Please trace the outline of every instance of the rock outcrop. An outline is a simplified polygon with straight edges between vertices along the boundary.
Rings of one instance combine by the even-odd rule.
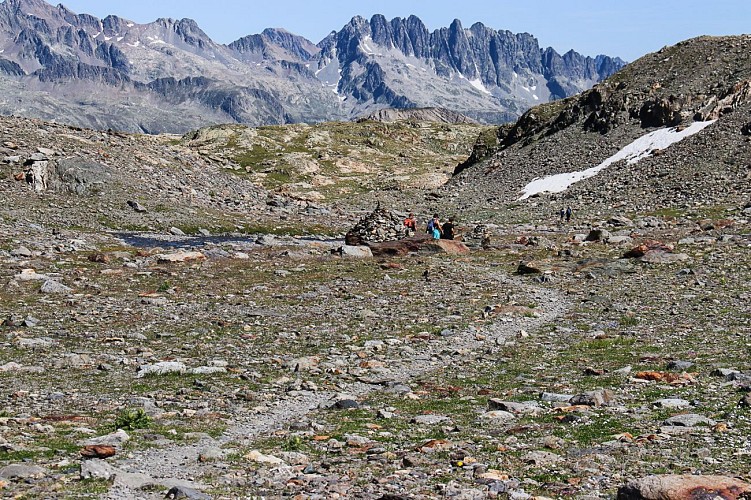
[[[720,500],[733,500],[741,498],[747,498],[751,491],[751,484],[734,478],[722,476],[682,475],[666,475],[662,476],[651,476],[630,482],[618,490],[617,500],[687,500],[701,498],[710,498]]]

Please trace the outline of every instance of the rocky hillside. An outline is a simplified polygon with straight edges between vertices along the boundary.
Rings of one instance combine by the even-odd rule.
[[[376,197],[385,192],[393,192],[397,198],[419,190],[438,188],[449,180],[454,167],[467,159],[478,135],[491,128],[456,120],[458,124],[415,120],[419,117],[453,118],[449,113],[423,110],[414,113],[391,111],[380,114],[394,118],[411,117],[407,119],[386,122],[369,120],[311,125],[272,126],[253,128],[240,125],[221,125],[186,134],[180,142],[201,156],[223,162],[236,174],[266,188],[315,203],[334,203],[357,207],[365,205],[359,198],[365,195]]]
[[[643,57],[592,89],[574,97],[536,107],[525,113],[515,124],[497,129],[496,134],[483,134],[470,160],[457,167],[456,175],[446,190],[465,207],[486,203],[490,206],[505,206],[521,197],[523,188],[535,178],[584,170],[598,165],[640,137],[670,127],[685,128],[696,122],[717,120],[702,131],[666,148],[654,151],[636,163],[617,162],[601,173],[575,184],[561,193],[540,194],[522,203],[536,205],[539,216],[555,213],[562,204],[572,204],[594,211],[618,210],[623,212],[686,209],[708,205],[738,207],[748,201],[751,179],[749,175],[751,130],[751,36],[695,38]]]
[[[267,191],[245,178],[236,175],[222,160],[205,157],[180,144],[180,136],[129,135],[111,132],[103,132],[20,118],[0,118],[0,190],[5,201],[6,236],[22,231],[26,224],[36,224],[51,230],[73,226],[95,232],[112,232],[133,230],[167,232],[171,227],[177,232],[197,233],[198,229],[213,233],[272,231],[285,225],[283,220],[289,218],[295,221],[294,226],[299,230],[301,217],[312,218],[310,225],[322,208],[314,204]]]
[[[100,19],[39,0],[5,0],[0,6],[0,91],[15,98],[0,103],[0,113],[41,118],[93,128],[143,132],[183,132],[216,123],[239,123],[254,125],[347,120],[388,107],[405,108],[442,106],[484,122],[506,121],[518,116],[533,104],[567,96],[586,88],[619,69],[624,62],[607,56],[585,57],[572,51],[560,56],[550,48],[542,50],[533,36],[496,31],[478,23],[466,31],[457,20],[448,28],[429,33],[418,17],[388,21],[377,15],[369,22],[359,17],[317,44],[283,30],[268,29],[226,45],[215,43],[191,19],[161,19],[142,25],[113,15]]]
[[[751,315],[751,227],[748,80],[750,37],[693,40],[646,57],[588,93],[537,108],[507,127],[404,121],[258,127],[225,124],[180,135],[153,136],[99,131],[17,117],[0,118],[0,494],[9,498],[217,499],[269,497],[394,499],[399,498],[630,499],[743,498],[751,494]],[[530,177],[571,171],[608,158],[639,159],[615,163],[561,193],[536,192],[519,201]],[[435,210],[441,219],[454,215],[462,241],[430,240],[421,228]],[[461,163],[460,172],[445,186],[423,189],[411,183]],[[401,210],[415,210],[419,235],[389,242],[405,234]],[[676,137],[680,142],[644,150],[634,139]],[[556,214],[563,202],[575,208],[570,221]],[[304,52],[311,47],[284,38],[289,51]]]

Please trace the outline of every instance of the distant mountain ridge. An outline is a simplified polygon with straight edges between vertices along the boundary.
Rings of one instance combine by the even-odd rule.
[[[318,44],[281,29],[269,29],[225,45],[212,41],[192,19],[161,19],[141,25],[113,15],[100,19],[87,14],[76,14],[62,5],[53,6],[42,0],[6,0],[0,4],[0,96],[0,113],[24,115],[89,127],[149,132],[182,132],[214,123],[233,122],[255,125],[348,120],[387,108],[443,108],[486,124],[512,121],[534,104],[566,97],[588,88],[623,67],[625,62],[609,56],[585,57],[571,50],[562,56],[550,48],[541,49],[533,35],[497,31],[478,23],[465,30],[459,21],[431,33],[417,16],[388,20],[380,14],[369,20],[356,16],[339,31],[334,31]]]

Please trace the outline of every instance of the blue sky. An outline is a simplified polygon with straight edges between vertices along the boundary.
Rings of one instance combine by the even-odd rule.
[[[524,1],[490,0],[381,0],[375,2],[343,0],[116,0],[63,0],[62,4],[77,13],[88,13],[101,18],[113,13],[139,23],[148,23],[160,17],[194,18],[204,31],[217,42],[228,43],[246,35],[259,33],[266,27],[284,28],[317,43],[331,31],[341,29],[355,14],[368,18],[375,14],[384,14],[388,19],[418,15],[430,31],[447,26],[458,17],[466,29],[478,21],[494,29],[530,33],[537,37],[542,47],[551,46],[560,53],[573,49],[585,55],[593,56],[602,53],[632,61],[647,53],[695,36],[751,33],[751,0],[579,0],[566,2],[549,0]]]

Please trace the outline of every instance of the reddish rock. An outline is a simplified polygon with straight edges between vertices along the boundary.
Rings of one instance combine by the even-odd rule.
[[[751,494],[751,484],[732,477],[720,476],[678,475],[663,475],[659,476],[650,476],[632,481],[618,489],[617,500],[698,500],[702,499],[725,500],[734,500],[746,497]]]
[[[90,445],[86,446],[80,450],[80,454],[85,458],[97,458],[102,459],[114,456],[116,453],[116,449],[114,446],[104,445]]]
[[[463,242],[456,240],[439,239],[441,240],[432,240],[432,244],[428,242],[421,250],[422,252],[433,253],[445,253],[455,255],[465,255],[470,253],[469,249]]]
[[[674,385],[686,385],[695,383],[696,379],[691,374],[684,372],[679,374],[670,372],[644,371],[634,373],[633,377],[636,379],[664,382]]]
[[[728,219],[721,219],[717,220],[705,220],[699,221],[699,226],[703,231],[707,231],[723,229],[733,225],[735,221]]]
[[[648,240],[626,252],[623,256],[625,258],[639,258],[644,256],[647,252],[654,251],[659,251],[669,253],[673,250],[670,246],[655,240]]]
[[[443,253],[455,255],[464,255],[470,252],[469,248],[460,241],[456,240],[436,240],[425,233],[419,233],[414,236],[393,241],[375,242],[367,243],[375,257],[390,256],[403,256],[409,253]]]
[[[99,263],[108,263],[111,261],[111,257],[107,254],[105,253],[97,252],[89,255],[88,258],[89,261]]]

